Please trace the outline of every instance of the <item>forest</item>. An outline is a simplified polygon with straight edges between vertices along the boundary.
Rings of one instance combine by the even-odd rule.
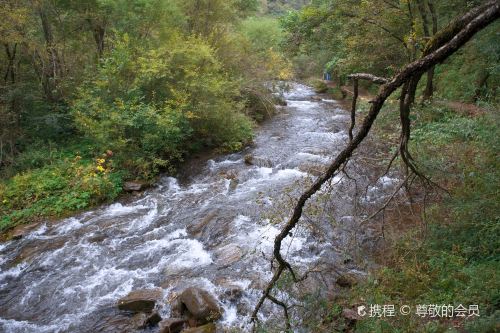
[[[500,95],[500,2],[496,0],[4,0],[0,2],[0,332],[141,332],[497,332],[500,328]]]

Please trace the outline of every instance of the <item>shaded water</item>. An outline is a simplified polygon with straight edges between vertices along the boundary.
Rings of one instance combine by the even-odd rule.
[[[254,146],[241,153],[223,156],[209,161],[194,175],[180,183],[176,178],[166,177],[141,197],[125,203],[117,203],[99,208],[54,224],[44,224],[23,239],[0,244],[0,332],[127,332],[129,319],[115,308],[116,300],[134,289],[156,287],[163,287],[165,303],[161,310],[163,318],[169,315],[168,299],[187,286],[200,286],[215,294],[225,309],[220,325],[245,331],[249,314],[261,293],[261,289],[270,278],[270,259],[274,237],[279,231],[279,225],[269,223],[271,219],[281,221],[287,217],[271,215],[290,198],[296,197],[305,184],[313,179],[347,142],[348,113],[334,101],[318,99],[310,88],[297,84],[285,97],[288,103],[278,115],[258,129]],[[301,228],[288,238],[283,251],[295,266],[305,268],[315,265],[332,265],[345,260],[345,254],[337,248],[349,240],[349,223],[352,219],[352,194],[347,180],[336,176],[339,189],[324,202],[335,204],[335,208],[325,209],[321,216],[316,216],[316,228]],[[394,179],[387,177],[369,188],[363,199],[366,203],[381,199],[388,188],[393,187]],[[267,304],[262,314],[263,320],[281,311]],[[247,165],[244,160],[245,154],[252,154],[254,165]],[[243,291],[241,296],[233,297],[230,292],[236,288]],[[334,214],[338,223],[333,223],[328,214]]]

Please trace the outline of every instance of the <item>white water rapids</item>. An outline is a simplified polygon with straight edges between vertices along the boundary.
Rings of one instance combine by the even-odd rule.
[[[166,176],[155,186],[138,198],[101,207],[56,223],[45,223],[22,239],[0,244],[0,331],[9,333],[56,332],[122,332],[128,329],[128,318],[116,309],[116,300],[138,288],[163,287],[164,303],[161,309],[162,317],[169,317],[168,301],[173,294],[189,286],[200,286],[216,295],[224,308],[224,315],[218,325],[243,331],[248,329],[248,317],[271,274],[269,261],[274,239],[280,227],[273,214],[287,198],[296,198],[305,183],[312,180],[347,142],[348,112],[341,109],[335,101],[316,98],[312,89],[296,83],[290,92],[285,95],[288,105],[258,129],[254,145],[243,152],[214,158],[199,168],[199,172],[185,181]],[[335,179],[338,188],[327,202],[331,207],[317,217],[320,234],[312,228],[303,227],[296,230],[283,247],[283,252],[295,266],[303,269],[318,264],[327,265],[345,261],[346,254],[338,250],[340,244],[347,242],[353,206],[347,180],[340,176]],[[381,201],[396,180],[386,176],[382,181],[371,186],[363,200],[367,202]],[[267,303],[261,315],[262,320],[281,316],[281,310]],[[229,297],[227,292],[235,288],[242,290],[240,298]],[[244,157],[248,153],[254,157],[254,165],[245,164]],[[288,213],[284,211],[278,222],[283,222]],[[333,223],[327,212],[333,214],[337,222]]]

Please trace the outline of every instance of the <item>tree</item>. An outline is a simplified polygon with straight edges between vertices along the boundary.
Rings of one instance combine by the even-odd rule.
[[[425,49],[425,56],[405,66],[393,77],[380,87],[378,94],[371,101],[371,107],[357,133],[345,148],[339,153],[323,175],[318,178],[299,198],[293,210],[292,216],[275,238],[273,256],[278,265],[271,280],[268,284],[254,310],[252,316],[253,320],[257,320],[257,314],[266,298],[282,307],[287,321],[287,328],[291,328],[286,305],[271,295],[271,291],[283,272],[288,270],[295,282],[300,280],[295,273],[289,262],[284,259],[281,253],[282,242],[290,233],[300,220],[306,202],[330,179],[336,174],[349,159],[354,151],[367,136],[386,99],[400,87],[403,86],[403,92],[401,98],[400,112],[402,124],[400,152],[404,161],[413,172],[424,178],[415,167],[407,150],[406,145],[409,139],[409,115],[408,92],[404,91],[413,82],[418,81],[422,74],[437,64],[444,61],[458,50],[478,32],[500,17],[500,3],[492,0],[481,6],[476,7],[464,15],[454,20],[446,27],[434,35],[433,39],[428,42]]]

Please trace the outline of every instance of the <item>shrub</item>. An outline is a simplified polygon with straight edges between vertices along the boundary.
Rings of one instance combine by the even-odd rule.
[[[230,80],[215,57],[212,48],[198,38],[178,39],[170,47],[148,50],[137,47],[132,47],[128,37],[124,37],[116,42],[115,48],[100,66],[97,76],[88,80],[79,90],[77,98],[73,105],[77,127],[83,132],[97,142],[102,149],[110,149],[117,153],[118,158],[137,176],[149,177],[157,171],[147,172],[148,169],[171,167],[186,152],[203,146],[239,149],[242,143],[251,138],[252,123],[241,113],[243,105],[234,99],[238,94],[238,84]]]

